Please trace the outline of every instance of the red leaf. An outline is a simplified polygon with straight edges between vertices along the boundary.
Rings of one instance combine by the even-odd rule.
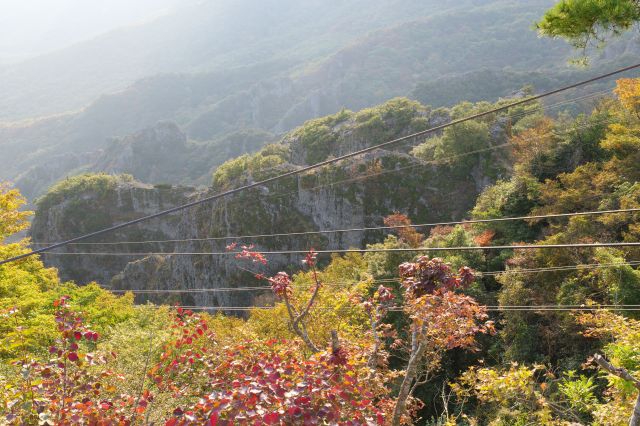
[[[263,418],[264,423],[267,424],[276,424],[278,423],[280,419],[280,415],[276,412],[272,413],[270,413],[266,414]]]
[[[218,422],[218,415],[217,413],[213,413],[209,419],[208,424],[210,426],[216,426]]]
[[[74,331],[74,336],[76,340],[81,340],[82,338],[83,337],[81,332],[77,331],[75,333]]]
[[[76,352],[72,352],[68,354],[68,359],[73,362],[77,361],[79,358],[77,353]]]

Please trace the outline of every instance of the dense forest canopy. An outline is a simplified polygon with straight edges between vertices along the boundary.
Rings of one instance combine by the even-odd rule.
[[[563,38],[582,49],[632,28],[640,18],[638,1],[565,0],[532,2],[488,1],[444,2],[441,15],[406,22],[424,3],[373,2],[365,19],[327,38],[316,38],[337,15],[346,20],[365,3],[347,1],[324,15],[325,2],[312,1],[307,10],[290,1],[265,3],[287,10],[282,21],[317,25],[270,32],[267,25],[281,9],[261,20],[262,9],[252,10],[247,25],[265,25],[256,46],[216,28],[221,44],[201,40],[208,50],[197,60],[210,60],[227,45],[250,46],[235,57],[220,56],[223,64],[251,56],[258,47],[286,62],[301,59],[294,68],[263,68],[294,71],[288,85],[277,79],[257,88],[250,112],[233,91],[253,78],[254,69],[228,73],[207,69],[203,74],[167,75],[148,80],[77,113],[1,127],[14,141],[6,145],[14,171],[35,164],[17,183],[40,197],[31,204],[12,183],[0,183],[0,259],[8,259],[45,244],[91,232],[447,123],[443,130],[306,173],[288,176],[224,199],[57,251],[0,265],[0,423],[11,425],[322,425],[615,425],[640,425],[640,80],[637,73],[545,103],[532,100],[496,113],[493,109],[532,95],[530,83],[552,86],[600,68],[596,52],[591,70],[549,74],[549,68],[506,68],[497,54],[494,66],[460,74],[413,63],[416,78],[399,91],[389,85],[407,70],[388,66],[394,57],[427,57],[416,35],[433,36],[440,24],[464,24],[523,32],[523,22],[533,15],[542,35]],[[513,61],[568,60],[567,50],[540,50],[536,41],[523,51],[481,37],[473,50],[460,43],[442,50],[432,47],[430,61],[447,52],[466,58],[502,49]],[[317,76],[336,71],[347,68],[338,87],[353,102],[351,110],[327,101],[328,116],[316,97],[313,109],[282,110],[309,91],[327,89]],[[130,99],[156,102],[146,119],[171,118],[141,130],[139,116],[128,117],[130,127],[104,147],[87,135],[109,135]],[[248,10],[253,2],[218,2],[223,8],[192,22],[203,25]],[[45,167],[37,162],[63,146],[73,154]],[[299,35],[291,50],[277,51],[277,39]],[[172,17],[135,32],[158,34]],[[623,62],[632,37],[614,46]],[[187,16],[208,10],[209,2],[189,6]],[[196,45],[174,61],[195,61]],[[177,89],[168,102],[158,87]],[[482,112],[491,113],[456,124],[450,122]],[[195,24],[184,37],[203,36]],[[355,33],[364,40],[342,49]],[[407,46],[408,56],[397,56],[399,45]],[[329,62],[305,62],[328,54]],[[356,70],[370,68],[365,80]]]
[[[361,423],[409,422],[409,416],[421,416],[434,424],[562,424],[575,423],[626,424],[637,393],[632,383],[613,375],[601,375],[588,360],[598,352],[633,375],[636,371],[638,325],[633,307],[640,303],[640,275],[634,267],[636,248],[512,251],[483,250],[437,253],[428,248],[527,243],[545,244],[603,241],[638,241],[637,212],[529,221],[494,223],[425,229],[400,228],[369,248],[416,247],[417,253],[378,252],[319,258],[311,250],[301,270],[265,275],[260,270],[271,261],[249,246],[231,245],[239,268],[257,271],[243,280],[263,281],[273,294],[260,296],[260,305],[272,309],[250,308],[244,318],[134,305],[132,293],[118,298],[96,284],[81,287],[62,281],[37,258],[0,267],[6,320],[3,324],[3,402],[10,423],[28,422],[37,417],[57,421],[74,418],[165,419],[170,424],[194,424],[214,417],[220,422],[238,416],[285,424],[309,419],[339,422],[359,418]],[[552,119],[535,110],[508,131],[510,172],[483,191],[470,213],[473,219],[640,207],[637,167],[640,87],[638,79],[620,79],[613,98],[602,100],[590,114]],[[467,140],[488,144],[488,122],[476,121],[452,128],[414,148],[413,153],[426,162],[468,151]],[[252,176],[290,160],[291,152],[273,145],[254,157],[241,157],[219,169],[213,184],[221,189],[250,172]],[[17,213],[23,201],[18,192],[5,187],[2,192],[3,237],[27,227],[27,213]],[[319,124],[370,118],[372,112],[342,114],[299,130],[319,137]],[[60,194],[80,188],[70,181],[41,201],[52,206],[68,197]],[[616,310],[572,311],[534,306],[621,306]],[[1,246],[4,257],[27,250],[28,240]],[[82,179],[82,185],[111,187],[118,182],[99,176]],[[384,223],[404,227],[412,221],[398,212]],[[400,114],[407,103],[395,102],[376,112]],[[481,106],[466,105],[452,112],[463,115]],[[447,166],[462,172],[472,164],[453,162]],[[287,372],[287,379],[272,377],[273,371]],[[325,155],[311,147],[314,162]],[[295,143],[306,144],[299,133]],[[314,388],[301,384],[317,381]]]

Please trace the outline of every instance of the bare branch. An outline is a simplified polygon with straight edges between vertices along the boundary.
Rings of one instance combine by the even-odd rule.
[[[595,354],[592,359],[604,370],[612,374],[625,380],[629,381],[640,391],[640,381],[633,376],[625,369],[621,367],[615,367],[602,356],[599,354]]]
[[[316,271],[314,267],[313,274],[315,282],[315,287],[314,292],[304,308],[298,313],[292,303],[289,297],[286,293],[282,296],[284,301],[290,321],[291,328],[304,342],[312,352],[319,352],[320,349],[314,344],[309,336],[304,323],[303,320],[308,314],[318,295],[321,284],[318,279]]]

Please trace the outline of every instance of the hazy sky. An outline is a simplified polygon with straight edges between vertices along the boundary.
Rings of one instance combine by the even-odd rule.
[[[95,36],[120,26],[136,24],[151,19],[187,2],[187,0],[0,0],[0,62],[12,61],[61,48]]]

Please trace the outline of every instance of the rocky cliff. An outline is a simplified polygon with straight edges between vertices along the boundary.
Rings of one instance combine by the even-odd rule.
[[[356,159],[286,179],[116,232],[97,242],[180,240],[190,241],[131,244],[79,245],[67,247],[64,252],[99,253],[94,255],[50,254],[45,256],[46,263],[58,267],[63,277],[83,283],[94,280],[117,289],[194,289],[256,285],[255,278],[238,267],[238,261],[228,254],[204,255],[150,254],[161,252],[224,252],[230,236],[380,226],[384,216],[399,210],[418,222],[458,219],[472,206],[479,191],[507,172],[504,153],[490,150],[467,159],[462,168],[453,161],[425,161],[412,154],[411,147],[422,142],[418,140],[386,150],[376,150]],[[285,136],[278,144],[270,145],[253,155],[244,155],[228,162],[216,170],[211,187],[204,191],[169,185],[146,185],[126,176],[88,175],[64,180],[39,201],[32,231],[33,242],[57,241],[171,207],[253,181],[408,134],[448,121],[455,111],[435,110],[405,99],[397,99],[377,107],[355,113],[348,111],[309,122]],[[295,250],[361,247],[384,237],[381,232],[352,232],[294,237],[260,238],[239,241],[267,250]],[[193,292],[152,298],[158,300],[210,306],[235,306],[252,304],[252,294],[247,292]],[[499,117],[492,117],[486,129],[490,146],[502,144],[510,122]],[[267,272],[298,264],[301,256],[271,256]],[[135,253],[128,256],[112,255],[108,253]]]

